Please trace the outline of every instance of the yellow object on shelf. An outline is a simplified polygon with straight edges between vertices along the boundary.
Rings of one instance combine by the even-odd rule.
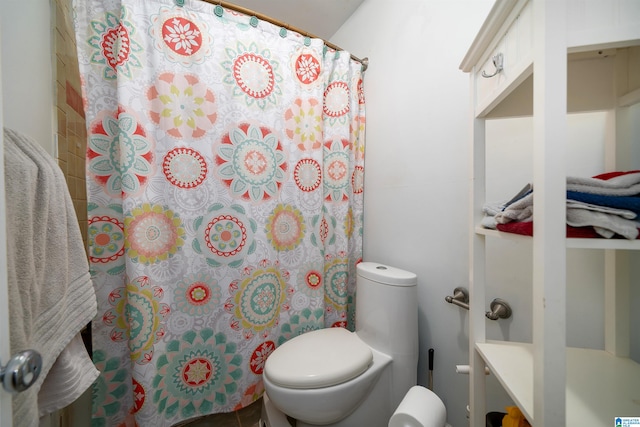
[[[502,427],[531,427],[531,426],[522,413],[518,407],[514,406],[510,406],[505,408],[507,415],[504,416],[502,422]]]

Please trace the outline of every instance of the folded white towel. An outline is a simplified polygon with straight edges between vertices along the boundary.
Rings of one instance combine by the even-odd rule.
[[[495,213],[495,219],[497,223],[504,224],[513,221],[533,221],[533,192],[510,205],[504,211]],[[567,209],[579,209],[604,213],[612,215],[616,215],[626,219],[633,219],[637,216],[635,212],[629,210],[616,208],[600,205],[596,205],[570,199],[566,202]]]
[[[482,212],[489,216],[494,216],[498,214],[503,211],[505,204],[504,202],[492,202],[494,203],[487,202],[483,207]]]
[[[567,191],[573,191],[594,194],[617,196],[632,196],[640,194],[640,172],[624,174],[605,180],[594,178],[567,177]]]
[[[498,212],[495,216],[496,223],[505,224],[512,221],[533,221],[533,193],[529,193],[529,194],[516,201],[510,205],[501,212]]]
[[[4,129],[5,187],[6,199],[8,280],[10,316],[10,341],[12,353],[28,349],[37,350],[44,360],[40,376],[31,387],[13,398],[13,427],[32,427],[39,425],[38,394],[57,360],[64,366],[67,355],[60,356],[71,341],[96,314],[97,308],[95,292],[90,277],[87,257],[75,212],[64,176],[53,158],[36,142],[12,130]],[[77,394],[83,392],[97,374],[84,348],[73,344],[69,351],[78,351],[77,357],[83,360],[77,373],[83,380],[75,382]],[[59,385],[66,387],[67,380],[57,375],[45,390],[56,391],[59,397],[66,401],[68,396],[62,396],[56,388],[56,378],[63,381]],[[45,398],[48,408],[60,406],[52,403],[53,395]]]
[[[596,205],[584,202],[568,199],[566,205],[568,209],[580,209],[598,212],[619,216],[619,217],[631,220],[636,218],[638,216],[635,212],[625,209],[616,208],[600,205]]]
[[[628,210],[590,204],[573,200],[567,200],[566,219],[568,225],[578,227],[589,226],[593,226],[597,233],[604,237],[608,238],[613,237],[614,233],[629,239],[636,239],[638,235],[637,223],[633,220],[637,215],[633,212]],[[509,206],[502,212],[497,213],[494,217],[496,223],[505,224],[512,221],[517,221],[524,222],[533,220],[533,193],[532,193],[515,202]]]
[[[615,234],[619,235],[632,240],[638,238],[638,231],[636,223],[631,220],[623,218],[621,216],[609,214],[592,210],[569,208],[566,213],[567,217],[567,224],[576,227],[593,226],[596,232],[600,235],[606,238],[611,238]]]

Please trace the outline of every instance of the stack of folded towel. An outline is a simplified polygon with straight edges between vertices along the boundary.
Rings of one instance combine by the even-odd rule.
[[[602,237],[606,238],[621,237],[634,240],[638,238],[640,223],[636,220],[640,210],[640,171],[615,172],[598,175],[590,178],[567,177],[567,203],[566,207],[567,237]],[[485,205],[483,210],[486,216],[483,221],[483,226],[517,234],[533,235],[533,190],[529,185],[508,202]]]

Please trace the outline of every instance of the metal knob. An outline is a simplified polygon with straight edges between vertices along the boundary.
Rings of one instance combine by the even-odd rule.
[[[491,302],[490,307],[491,311],[486,312],[486,317],[491,320],[497,320],[501,318],[505,319],[510,317],[512,315],[512,311],[508,303],[502,299],[496,298]]]
[[[0,380],[4,389],[8,392],[13,394],[21,392],[29,388],[38,378],[42,368],[42,358],[40,354],[33,350],[25,350],[13,356],[9,361],[6,366],[0,366]]]

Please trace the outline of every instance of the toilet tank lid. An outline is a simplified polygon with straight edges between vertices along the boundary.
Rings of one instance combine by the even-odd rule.
[[[270,354],[265,364],[264,374],[272,382],[283,387],[303,389],[326,387],[343,383],[352,379],[365,372],[373,360],[373,355],[370,347],[363,342],[356,334],[343,328],[328,328],[319,330],[311,331],[287,341]]]
[[[372,262],[362,262],[357,265],[357,274],[364,278],[387,285],[398,286],[415,286],[417,283],[417,274],[383,264]]]

